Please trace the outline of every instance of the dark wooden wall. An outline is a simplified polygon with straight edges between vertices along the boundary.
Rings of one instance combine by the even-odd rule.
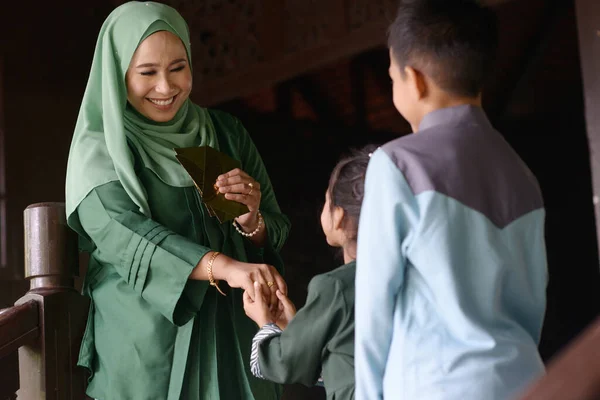
[[[584,328],[598,313],[600,302],[600,284],[589,157],[574,6],[570,1],[527,0],[510,2],[498,8],[501,25],[501,48],[497,71],[490,80],[485,97],[485,106],[494,122],[530,166],[542,185],[547,208],[547,240],[550,273],[548,311],[540,350],[547,359]],[[374,142],[380,143],[409,132],[407,123],[393,110],[387,67],[387,50],[381,47],[340,59],[275,85],[258,89],[252,94],[214,106],[235,113],[246,125],[265,160],[283,210],[290,216],[293,226],[290,239],[284,251],[292,299],[299,305],[304,303],[308,279],[339,264],[334,252],[326,245],[318,220],[329,173],[340,154],[350,146]],[[89,70],[96,35],[103,20],[113,7],[112,2],[96,0],[94,8],[83,2],[67,2],[64,7],[50,2],[31,3],[13,2],[17,10],[0,27],[2,109],[5,151],[8,241],[7,266],[0,268],[0,308],[10,304],[28,288],[22,281],[22,211],[31,202],[64,201],[64,175],[71,136]],[[323,395],[320,389],[308,391],[294,386],[287,391],[289,399]],[[193,97],[201,100],[202,85],[197,85]]]

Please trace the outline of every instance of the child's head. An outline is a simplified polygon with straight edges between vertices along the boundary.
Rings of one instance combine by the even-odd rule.
[[[344,254],[351,253],[349,258],[355,258],[355,251],[360,211],[364,193],[364,180],[371,153],[378,148],[374,145],[370,145],[358,150],[352,151],[348,156],[340,160],[332,171],[326,195],[326,199],[321,216],[321,222],[328,244],[335,247],[344,247]]]
[[[485,78],[493,65],[497,44],[497,34],[496,19],[494,12],[477,4],[476,0],[402,0],[399,7],[397,17],[390,27],[388,34],[388,45],[390,52],[390,76],[393,82],[394,105],[416,131],[423,116],[436,109],[461,104],[480,104],[480,97]]]

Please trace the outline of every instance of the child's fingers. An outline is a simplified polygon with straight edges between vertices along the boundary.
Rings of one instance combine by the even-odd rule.
[[[252,280],[250,278],[246,278],[241,287],[244,291],[246,293],[247,293],[252,303],[253,302],[255,301],[255,287]]]
[[[279,320],[281,317],[283,312],[281,308],[279,307],[275,308],[277,309],[271,311],[271,314],[275,321]]]
[[[248,292],[249,291],[244,291],[243,294],[243,307],[245,312],[248,317],[252,318],[252,313],[253,305],[254,301],[251,298]]]
[[[253,301],[250,296],[248,292],[249,291],[244,291],[243,294],[243,299],[244,303],[252,303]]]
[[[262,292],[261,284],[257,281],[255,282],[254,283],[255,294],[254,303],[255,301],[258,305],[263,306],[264,304],[264,300]]]
[[[285,295],[279,290],[277,290],[276,294],[280,302],[283,306],[284,309],[290,309],[294,308],[294,305],[293,304],[286,295]]]
[[[287,285],[285,281],[278,272],[276,275],[275,273],[275,279],[278,290],[280,290],[284,295],[287,294]]]

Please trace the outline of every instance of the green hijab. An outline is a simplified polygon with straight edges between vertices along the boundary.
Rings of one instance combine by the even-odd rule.
[[[126,72],[136,49],[145,38],[158,31],[169,31],[181,39],[185,47],[191,69],[191,58],[189,32],[186,22],[175,9],[161,3],[133,1],[119,6],[108,16],[99,33],[90,74],[77,121],[68,159],[66,186],[66,209],[69,225],[85,237],[76,210],[80,203],[94,188],[118,179],[141,213],[151,217],[146,192],[135,173],[133,156],[128,146],[128,140],[141,156],[144,166],[150,169],[166,184],[179,187],[192,186],[193,182],[175,157],[174,148],[207,145],[217,148],[217,139],[207,111],[187,100],[172,120],[165,123],[157,123],[142,116],[127,103]]]

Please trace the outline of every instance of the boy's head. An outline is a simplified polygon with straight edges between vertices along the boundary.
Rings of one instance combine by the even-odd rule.
[[[399,112],[409,121],[415,131],[423,116],[436,109],[466,103],[480,104],[480,94],[487,74],[493,65],[497,44],[497,36],[496,17],[493,11],[481,6],[474,0],[402,0],[399,7],[397,17],[390,27],[388,34],[388,46],[390,50],[390,75],[394,84],[394,103]]]

